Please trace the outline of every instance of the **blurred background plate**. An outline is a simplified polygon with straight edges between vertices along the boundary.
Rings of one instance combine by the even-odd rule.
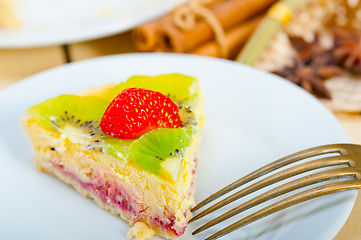
[[[184,2],[184,0],[106,0],[104,1],[94,0],[19,0],[18,10],[22,27],[19,29],[8,29],[0,28],[0,48],[23,48],[56,45],[70,43],[95,39],[108,36],[126,31],[161,15],[166,13],[178,4]]]

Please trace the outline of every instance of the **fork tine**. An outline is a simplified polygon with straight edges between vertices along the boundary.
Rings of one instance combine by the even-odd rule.
[[[191,234],[195,235],[209,228],[234,216],[251,208],[274,198],[295,190],[304,187],[324,181],[355,176],[357,173],[354,168],[343,168],[333,169],[322,172],[317,173],[294,180],[290,182],[277,187],[262,194],[232,209],[213,220],[202,226],[196,230]]]
[[[346,156],[333,156],[335,157],[330,157],[318,159],[295,166],[272,175],[245,188],[239,191],[219,202],[210,207],[192,218],[189,223],[193,222],[207,215],[224,206],[228,205],[228,204],[252,193],[263,188],[293,176],[306,172],[325,167],[346,164],[350,161]]]
[[[352,180],[329,184],[311,189],[300,193],[290,197],[271,205],[256,212],[242,219],[220,231],[207,238],[206,240],[210,240],[217,239],[238,229],[262,218],[297,204],[313,199],[323,196],[328,195],[339,192],[360,189],[361,187],[361,179]]]
[[[298,161],[302,160],[306,158],[312,157],[328,153],[340,153],[340,148],[350,144],[329,144],[331,145],[326,145],[312,148],[308,149],[289,155],[260,168],[242,178],[220,190],[201,202],[197,205],[191,210],[193,212],[223,195],[249,182],[270,172]]]

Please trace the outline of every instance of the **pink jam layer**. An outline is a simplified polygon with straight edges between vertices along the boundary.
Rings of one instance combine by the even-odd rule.
[[[93,178],[91,182],[87,183],[82,181],[74,174],[64,169],[63,165],[57,164],[51,161],[54,167],[67,176],[74,180],[85,189],[92,192],[97,194],[105,204],[110,202],[114,205],[118,206],[123,211],[127,212],[128,214],[134,222],[141,218],[141,212],[144,210],[135,210],[137,209],[130,204],[128,194],[123,190],[118,187],[113,186],[106,181],[104,181],[101,177],[97,177]],[[168,230],[174,233],[178,237],[184,234],[186,226],[181,229],[176,230],[173,228],[175,223],[175,217],[171,215],[167,217],[167,222],[162,221],[159,217],[152,218],[152,224]],[[193,179],[195,176],[193,174]],[[195,171],[192,172],[195,173]]]
[[[166,223],[162,221],[162,220],[157,217],[156,218],[152,218],[152,222],[153,224],[161,227],[173,232],[175,235],[180,236],[184,234],[186,226],[183,226],[185,227],[181,229],[177,231],[176,232],[173,228],[174,223],[175,225],[175,218],[176,217],[172,216],[171,217],[167,219],[171,222],[170,223]]]
[[[80,184],[83,188],[87,190],[95,193],[101,198],[104,203],[108,203],[110,202],[129,214],[132,220],[135,221],[139,219],[140,211],[138,211],[129,203],[129,199],[132,199],[128,195],[125,190],[120,189],[119,186],[116,187],[103,180],[101,177],[95,177],[90,183],[86,183],[77,178],[75,174],[65,170],[63,166],[52,162],[53,165],[65,175],[73,179]]]

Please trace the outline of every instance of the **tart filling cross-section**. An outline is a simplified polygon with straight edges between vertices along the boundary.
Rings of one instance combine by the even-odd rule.
[[[28,109],[26,116],[22,117],[21,122],[33,148],[36,168],[40,171],[51,173],[66,183],[71,185],[83,196],[93,198],[98,206],[120,216],[134,226],[128,235],[146,239],[153,235],[171,239],[178,239],[184,232],[191,214],[189,210],[194,204],[195,177],[200,139],[199,131],[203,122],[202,98],[197,79],[179,74],[168,74],[154,77],[142,76],[135,76],[120,84],[90,89],[76,95],[62,95],[45,101]]]

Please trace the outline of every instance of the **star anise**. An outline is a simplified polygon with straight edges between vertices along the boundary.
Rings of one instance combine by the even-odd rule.
[[[334,60],[331,50],[326,50],[320,45],[319,38],[319,37],[316,33],[314,41],[311,43],[306,42],[303,38],[299,37],[290,37],[291,42],[294,48],[299,52],[298,56],[300,60],[304,62],[307,65],[312,63],[312,64],[316,63],[318,65],[335,65],[336,63]]]
[[[307,66],[301,58],[298,58],[294,67],[287,67],[279,71],[273,72],[276,74],[287,79],[296,84],[300,86],[309,92],[314,94],[319,97],[324,98],[331,99],[330,93],[324,85],[324,81],[334,76],[342,74],[344,72],[339,67],[332,65],[320,65],[320,63],[313,62],[311,61]]]
[[[343,70],[337,66],[332,54],[332,50],[326,50],[319,44],[319,36],[316,34],[315,40],[311,43],[306,42],[303,38],[297,37],[291,37],[290,39],[294,47],[299,53],[295,61],[294,67],[287,67],[274,73],[283,77],[300,86],[309,92],[314,94],[319,97],[331,99],[330,93],[324,85],[324,81],[334,76],[342,74]]]
[[[343,67],[354,72],[361,73],[361,34],[359,31],[347,32],[339,28],[333,28],[334,40],[334,46],[333,55],[337,62]]]

